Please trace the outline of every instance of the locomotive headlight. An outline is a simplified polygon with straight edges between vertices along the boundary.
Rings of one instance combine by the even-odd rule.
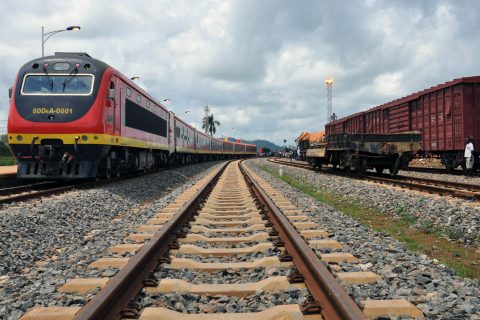
[[[53,69],[56,71],[66,71],[70,69],[70,64],[66,62],[58,62],[53,65]]]
[[[22,141],[23,140],[23,136],[19,135],[18,134],[16,138],[17,140],[18,141]]]
[[[82,138],[83,141],[87,141],[88,139],[89,138],[85,135],[83,135]]]

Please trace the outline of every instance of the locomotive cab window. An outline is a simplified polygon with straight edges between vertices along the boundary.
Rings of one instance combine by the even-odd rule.
[[[90,95],[93,90],[94,76],[86,74],[27,74],[24,78],[21,93],[24,95]]]

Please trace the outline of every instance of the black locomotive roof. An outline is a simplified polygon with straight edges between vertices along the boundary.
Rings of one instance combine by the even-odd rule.
[[[58,73],[59,71],[54,70],[53,66],[57,63],[69,63],[71,67],[67,70],[62,70],[62,72],[69,72],[76,68],[78,68],[78,73],[87,73],[99,76],[110,66],[102,61],[93,58],[86,53],[78,52],[56,52],[54,55],[42,57],[30,61],[23,65],[20,71],[21,74],[32,73],[45,73],[45,68],[48,73]]]
[[[83,56],[91,58],[91,57],[88,53],[82,52],[55,52],[55,56]]]

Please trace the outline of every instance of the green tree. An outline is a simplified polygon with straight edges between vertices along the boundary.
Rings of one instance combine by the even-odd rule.
[[[214,115],[212,114],[204,117],[204,118],[202,121],[202,128],[205,129],[206,134],[208,131],[212,137],[216,132],[216,128],[221,125],[219,121],[214,119]]]

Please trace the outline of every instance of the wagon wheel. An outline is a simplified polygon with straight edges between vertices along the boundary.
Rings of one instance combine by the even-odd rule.
[[[354,173],[358,172],[360,162],[359,161],[358,157],[353,157],[351,160],[349,170]]]
[[[121,173],[121,168],[118,162],[116,162],[115,165],[114,174],[116,178],[119,178],[120,177],[122,172]]]
[[[105,176],[107,180],[111,179],[112,175],[112,169],[110,168],[106,168],[105,171]]]
[[[466,162],[467,161],[463,160],[461,166],[462,170],[465,174],[467,173]],[[452,170],[453,172],[453,169]]]
[[[397,158],[394,163],[389,168],[390,175],[393,177],[394,176],[398,173],[400,166],[400,158]]]
[[[360,174],[364,175],[366,173],[367,169],[367,161],[366,159],[362,159],[361,161]]]
[[[446,161],[445,163],[445,167],[448,172],[452,172],[454,169],[455,168],[452,162],[450,161]],[[462,168],[464,167],[462,164]]]
[[[375,166],[375,170],[377,174],[379,174],[383,173],[383,172],[385,168],[380,166]]]
[[[111,179],[112,175],[112,162],[110,156],[111,155],[107,155],[106,162],[105,172],[104,173],[107,180]]]

